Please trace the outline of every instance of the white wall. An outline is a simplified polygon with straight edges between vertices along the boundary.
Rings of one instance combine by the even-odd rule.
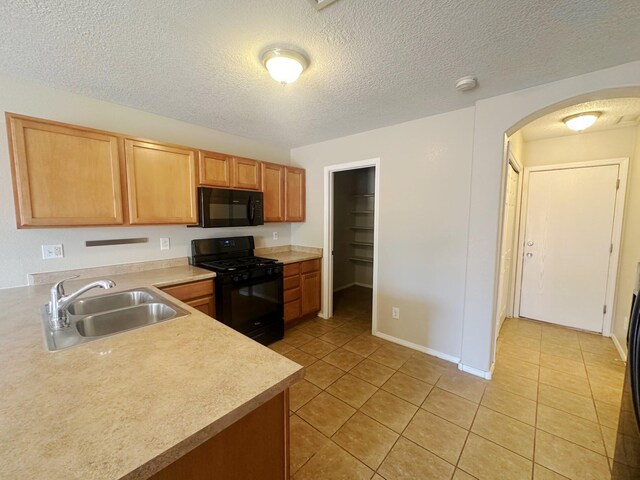
[[[323,174],[325,166],[380,157],[379,216],[378,308],[378,329],[383,333],[421,345],[454,357],[459,357],[461,348],[470,188],[471,159],[474,109],[468,108],[291,150],[292,164],[307,168],[307,222],[292,226],[292,243],[321,247],[323,239]],[[400,306],[401,320],[391,320],[391,306]]]
[[[622,244],[617,275],[616,295],[613,313],[613,332],[621,346],[626,349],[626,327],[628,320],[637,264],[640,260],[640,244],[638,240],[640,233],[640,164],[637,157],[638,127],[627,127],[600,131],[586,132],[559,137],[525,142],[523,147],[525,166],[539,166],[627,157],[630,161],[623,222]]]
[[[213,229],[197,229],[180,226],[154,227],[120,227],[41,229],[16,229],[7,138],[3,132],[0,136],[0,251],[0,288],[27,284],[27,273],[64,270],[76,268],[188,256],[190,252],[190,240],[194,238],[231,235],[255,235],[257,244],[261,246],[290,244],[290,224],[272,224],[257,228]],[[118,132],[178,144],[247,156],[285,164],[289,163],[289,150],[282,147],[263,143],[113,104],[0,76],[0,110]],[[142,244],[86,248],[84,240],[131,237],[149,237],[149,244]],[[64,244],[65,259],[41,260],[41,244]],[[159,237],[171,237],[171,250],[159,251]],[[0,129],[6,132],[4,114],[0,119]],[[279,240],[271,241],[273,231],[279,232]]]

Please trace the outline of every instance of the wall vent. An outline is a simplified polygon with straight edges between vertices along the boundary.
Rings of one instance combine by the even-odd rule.
[[[320,10],[328,6],[336,1],[337,0],[308,0],[315,8],[316,10]]]

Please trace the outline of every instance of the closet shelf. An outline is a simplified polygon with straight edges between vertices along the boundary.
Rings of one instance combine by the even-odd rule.
[[[359,257],[352,257],[348,259],[350,260],[350,261],[366,263],[373,263],[373,258]]]
[[[355,194],[352,196],[357,197],[373,197],[376,195],[374,194]]]
[[[352,211],[351,214],[373,214],[374,212],[374,210],[363,210],[359,211]]]
[[[349,228],[352,230],[363,230],[372,231],[375,229],[372,227],[363,227],[353,226]]]
[[[355,241],[350,243],[352,244],[350,245],[358,246],[369,247],[373,247],[375,243],[371,242],[359,242]]]

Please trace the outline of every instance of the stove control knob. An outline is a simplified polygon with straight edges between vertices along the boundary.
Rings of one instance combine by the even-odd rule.
[[[271,275],[272,274],[274,270],[270,268],[269,267],[266,271],[267,275]]]
[[[236,275],[237,276],[233,276],[232,279],[235,283],[236,282],[240,280],[240,276]]]
[[[273,272],[274,274],[278,274],[281,273],[281,268],[279,267],[275,267],[277,268],[274,268]]]
[[[249,277],[249,275],[245,273],[245,274],[242,275],[242,279],[245,280],[247,280]]]

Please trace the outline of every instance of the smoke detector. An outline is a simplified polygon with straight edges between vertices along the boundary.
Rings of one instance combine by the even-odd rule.
[[[462,92],[471,90],[477,87],[477,79],[472,76],[465,76],[458,79],[455,83],[455,87],[457,90]]]

